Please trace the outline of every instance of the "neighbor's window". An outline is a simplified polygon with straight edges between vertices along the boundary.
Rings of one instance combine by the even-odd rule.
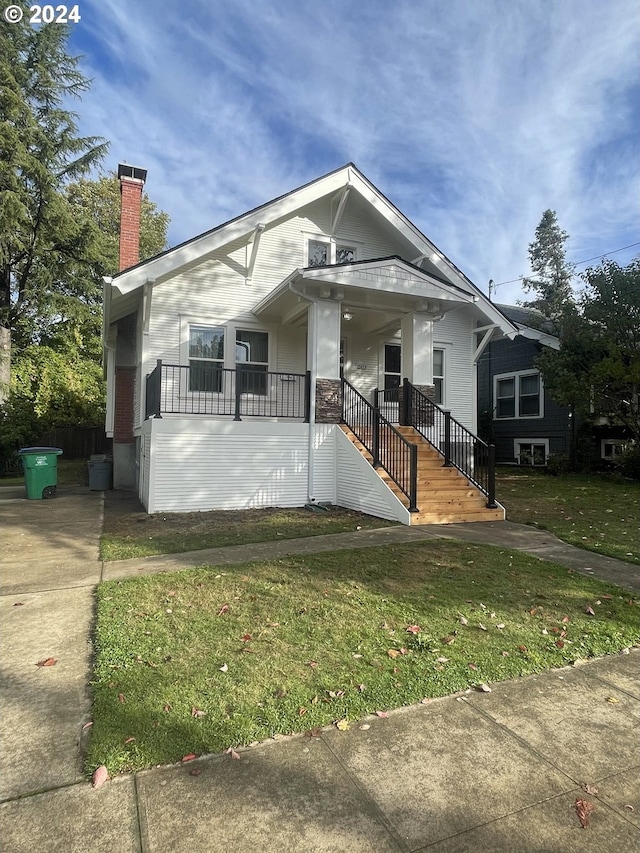
[[[190,325],[189,330],[189,392],[212,392],[219,393],[222,389],[222,373],[224,361],[224,327],[200,326]]]
[[[240,392],[263,395],[267,393],[268,354],[268,332],[244,330],[237,329],[236,334],[236,363],[240,385]]]
[[[546,465],[547,457],[547,443],[532,441],[530,442],[516,441],[516,452],[517,460],[520,465],[525,465],[537,467]]]
[[[495,377],[494,394],[494,404],[495,418],[500,419],[542,417],[542,385],[539,372],[525,372],[508,375],[502,375]]]
[[[622,440],[616,439],[601,439],[601,459],[614,460],[624,452],[626,443]]]

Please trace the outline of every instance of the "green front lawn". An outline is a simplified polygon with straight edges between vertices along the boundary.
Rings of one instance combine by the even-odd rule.
[[[187,513],[159,513],[150,516],[144,513],[110,517],[108,503],[101,543],[101,557],[105,562],[234,545],[282,540],[389,526],[392,522],[333,506],[327,511],[313,511],[302,508],[223,511]]]
[[[640,565],[640,483],[620,479],[607,475],[585,475],[575,474],[559,477],[548,476],[543,472],[501,468],[498,473],[497,497],[506,508],[507,520],[533,525],[550,531],[563,540],[579,547],[635,563]]]
[[[307,731],[335,722],[348,726],[368,714],[570,663],[576,659],[617,652],[638,642],[639,606],[626,592],[524,554],[445,540],[433,540],[416,544],[313,555],[231,567],[203,569],[104,583],[98,589],[93,719],[87,765],[89,771],[104,763],[111,773],[179,761],[186,755],[215,752],[284,733]]]

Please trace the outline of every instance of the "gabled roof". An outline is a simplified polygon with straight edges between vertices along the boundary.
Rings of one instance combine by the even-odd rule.
[[[361,173],[353,163],[349,163],[329,173],[160,254],[120,273],[112,278],[112,285],[121,294],[127,294],[150,282],[159,282],[190,266],[205,260],[222,247],[234,241],[245,240],[249,242],[256,230],[273,224],[316,200],[348,189],[354,191],[415,248],[414,262],[426,261],[445,281],[486,300],[485,296],[426,236]]]
[[[554,334],[555,328],[553,321],[536,309],[523,306],[515,306],[499,304],[495,306],[517,327],[519,335],[537,341],[556,350],[560,348],[559,338]]]

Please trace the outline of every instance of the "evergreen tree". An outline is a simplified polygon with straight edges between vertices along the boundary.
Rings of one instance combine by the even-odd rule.
[[[573,266],[566,261],[564,245],[569,235],[559,227],[555,211],[549,209],[544,212],[541,220],[535,231],[535,239],[528,247],[530,266],[534,276],[523,279],[523,286],[526,291],[533,291],[538,296],[535,300],[523,303],[526,307],[536,308],[551,319],[557,319],[574,304],[571,286],[571,281],[573,274]]]
[[[28,22],[28,5],[20,3],[26,13],[21,23],[0,22],[0,355],[4,355],[0,367],[0,396],[7,385],[8,353],[13,345],[19,350],[36,341],[64,304],[69,312],[74,310],[74,302],[66,284],[65,267],[83,257],[95,241],[95,230],[89,221],[77,219],[63,189],[66,183],[88,173],[106,153],[106,142],[98,137],[79,137],[76,114],[65,108],[69,96],[79,97],[90,85],[78,69],[78,59],[67,54],[68,28],[54,23],[33,28]]]

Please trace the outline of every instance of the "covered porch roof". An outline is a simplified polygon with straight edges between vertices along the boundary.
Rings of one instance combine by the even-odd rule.
[[[252,312],[258,317],[268,322],[301,325],[306,322],[306,312],[310,301],[325,299],[340,302],[344,318],[352,329],[366,333],[386,332],[399,328],[402,316],[413,312],[427,314],[435,320],[461,305],[478,306],[478,319],[488,320],[504,328],[503,332],[513,332],[512,324],[490,305],[476,295],[432,275],[397,256],[340,264],[296,269],[270,293],[253,307]],[[492,316],[487,315],[488,306]]]

